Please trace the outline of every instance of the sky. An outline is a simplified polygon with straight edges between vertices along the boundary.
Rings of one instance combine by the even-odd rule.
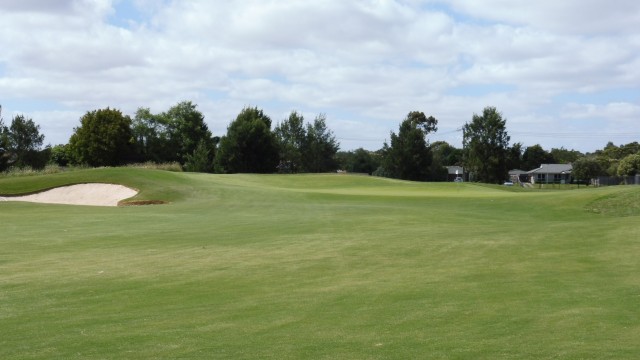
[[[482,0],[130,0],[0,0],[0,103],[5,124],[20,113],[39,123],[46,144],[65,144],[85,112],[110,107],[132,116],[138,108],[149,108],[157,114],[184,100],[194,102],[215,136],[225,135],[227,126],[245,106],[255,106],[265,111],[276,125],[295,110],[311,121],[322,112],[343,150],[379,149],[410,111],[420,111],[439,120],[437,133],[429,135],[429,141],[446,141],[459,148],[463,145],[461,127],[488,106],[496,107],[505,119],[511,142],[528,146],[539,144],[548,150],[563,147],[589,153],[611,142],[618,145],[640,140],[640,2],[636,0]]]

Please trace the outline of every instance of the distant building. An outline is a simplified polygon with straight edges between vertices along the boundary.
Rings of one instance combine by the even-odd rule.
[[[448,173],[447,177],[447,181],[455,181],[457,177],[458,178],[463,179],[461,180],[467,181],[467,179],[465,176],[464,168],[460,166],[446,166]]]
[[[571,164],[542,164],[541,167],[527,172],[528,175],[532,184],[541,183],[555,183],[559,184],[570,183],[571,178],[572,166]]]
[[[518,169],[514,169],[509,171],[509,177],[511,181],[515,184],[520,184],[529,182],[530,178],[528,172],[523,170]]]

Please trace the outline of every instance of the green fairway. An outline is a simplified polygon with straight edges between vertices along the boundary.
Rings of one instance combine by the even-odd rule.
[[[90,182],[118,183],[141,190],[135,200],[162,200],[168,204],[118,208],[0,202],[0,359],[408,359],[431,358],[483,359],[636,359],[640,351],[640,187],[618,187],[547,191],[453,183],[417,183],[350,175],[214,175],[117,168],[75,171],[43,176],[0,178],[0,195],[24,193],[67,184]]]

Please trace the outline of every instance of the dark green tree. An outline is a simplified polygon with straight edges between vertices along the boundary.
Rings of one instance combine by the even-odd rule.
[[[429,167],[428,174],[428,180],[436,182],[440,182],[447,181],[448,177],[448,171],[444,164],[443,164],[439,158],[434,157]]]
[[[192,154],[187,155],[185,164],[184,169],[189,172],[213,172],[213,163],[214,159],[212,146],[205,139],[201,139],[200,142]]]
[[[44,140],[44,135],[40,134],[40,127],[31,120],[22,115],[16,115],[13,119],[11,124],[6,134],[8,151],[11,156],[11,166],[20,167],[24,167],[43,168],[47,161],[46,157],[49,151],[40,151]]]
[[[306,128],[306,132],[301,150],[304,171],[318,173],[332,171],[336,170],[338,166],[335,156],[339,148],[337,141],[332,131],[327,128],[326,121],[326,115],[320,114],[314,120],[313,124],[307,124]]]
[[[568,150],[563,147],[559,148],[552,148],[550,153],[554,160],[554,163],[563,164],[569,164],[575,162],[579,158],[585,155],[580,152],[575,150]]]
[[[288,118],[274,128],[274,133],[278,142],[280,162],[279,161],[278,170],[285,173],[296,173],[300,171],[302,167],[302,149],[304,145],[306,137],[306,131],[304,125],[304,117],[295,111],[292,111]]]
[[[9,145],[8,144],[8,129],[5,125],[2,116],[2,108],[0,105],[0,172],[4,171],[8,168],[9,164],[9,157],[10,157],[8,149]]]
[[[377,152],[369,151],[362,148],[359,148],[353,151],[341,151],[336,154],[336,158],[338,162],[339,168],[353,173],[366,173],[370,175],[381,165],[381,155]]]
[[[75,162],[73,159],[73,155],[69,144],[59,144],[52,147],[51,150],[50,161],[51,163],[59,166],[63,166],[63,167]]]
[[[611,142],[608,142],[605,147],[601,150],[596,150],[596,155],[605,158],[616,160],[621,160],[627,156],[633,154],[640,153],[640,144],[637,142],[633,142],[625,145],[617,146]]]
[[[594,157],[583,157],[576,160],[572,165],[572,171],[571,175],[576,181],[580,181],[585,182],[588,184],[590,180],[599,176],[606,175],[606,169],[598,159]]]
[[[522,167],[526,170],[532,170],[538,168],[543,164],[549,164],[554,163],[554,158],[550,153],[543,149],[541,145],[537,144],[532,146],[527,147],[524,152],[522,158]]]
[[[233,173],[275,173],[279,160],[277,139],[271,130],[271,119],[256,107],[248,107],[243,109],[236,118],[227,128],[227,134],[221,138],[215,160],[215,166],[216,172]]]
[[[622,160],[630,155],[640,154],[640,143],[634,142],[618,146],[609,141],[604,148],[600,150],[596,150],[594,154],[586,154],[589,156],[595,156],[605,171],[606,174],[602,174],[600,175],[617,176],[626,172],[626,168],[620,169],[619,168],[622,164]]]
[[[465,166],[471,173],[473,181],[489,183],[500,183],[508,178],[508,169],[507,158],[510,138],[507,133],[506,126],[506,121],[495,107],[486,107],[481,115],[474,114],[470,123],[466,123],[463,127],[463,134],[464,160]]]
[[[414,111],[409,113],[399,126],[399,131],[397,135],[392,131],[390,135],[390,147],[385,142],[384,151],[383,169],[381,172],[387,176],[406,180],[421,181],[431,180],[431,168],[433,157],[426,138],[429,133],[437,131],[437,120],[431,116],[427,118],[423,112]]]
[[[450,166],[461,165],[462,161],[462,150],[458,149],[444,141],[438,141],[431,144],[430,148],[433,155],[433,160],[430,167],[431,181],[447,181],[448,177],[448,172],[445,166]]]
[[[81,125],[74,129],[74,134],[70,137],[69,145],[74,158],[80,163],[92,166],[114,166],[124,164],[132,160],[134,147],[134,141],[131,126],[131,120],[128,116],[124,116],[120,110],[107,108],[88,112],[80,119]]]
[[[444,141],[437,141],[432,143],[430,147],[433,154],[434,161],[438,161],[444,166],[458,166],[462,165],[463,153],[462,149],[457,148]]]
[[[621,151],[624,157],[635,154],[640,154],[640,143],[636,142],[632,142],[621,146]]]
[[[640,174],[640,154],[630,154],[622,159],[619,164],[617,171],[618,171],[618,175],[623,176],[632,176]]]
[[[169,162],[176,161],[183,165],[187,162],[187,158],[192,156],[201,143],[205,146],[208,153],[213,156],[215,152],[215,143],[202,114],[192,102],[184,101],[172,107],[168,111],[158,114],[152,114],[148,108],[139,108],[132,122],[132,132],[136,142],[138,161]]]
[[[170,142],[170,135],[168,129],[168,119],[160,114],[152,114],[149,108],[139,108],[136,113],[132,122],[132,133],[136,143],[136,153],[138,161],[150,161],[158,163],[179,161],[179,150],[176,142]]]
[[[507,149],[507,167],[509,170],[518,169],[523,169],[523,156],[522,143],[517,143]]]
[[[187,157],[192,155],[201,142],[205,145],[210,153],[214,152],[212,135],[204,121],[204,117],[202,113],[197,110],[197,106],[189,101],[183,101],[172,107],[165,113],[161,115],[166,125],[169,136],[169,147],[177,150],[177,159],[181,164],[185,164]]]

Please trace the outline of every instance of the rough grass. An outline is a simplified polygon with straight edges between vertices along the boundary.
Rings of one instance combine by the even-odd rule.
[[[12,167],[4,171],[0,172],[0,177],[22,177],[27,176],[46,175],[58,173],[65,171],[65,168],[55,165],[48,165],[42,169],[35,169],[28,167],[22,168],[18,168]]]
[[[468,184],[426,184],[357,176],[331,175],[205,175],[137,169],[100,169],[16,180],[0,179],[0,193],[15,193],[79,182],[114,182],[141,189],[139,200],[165,200],[170,205],[104,208],[0,202],[0,359],[245,358],[275,359],[542,358],[635,358],[640,351],[636,335],[640,332],[640,264],[640,223],[637,216],[605,216],[584,210],[600,198],[626,194],[629,188],[584,189],[564,192],[517,192]]]
[[[633,186],[623,191],[617,191],[597,199],[587,205],[587,210],[595,213],[612,216],[636,216],[640,215],[640,187],[633,187]]]

